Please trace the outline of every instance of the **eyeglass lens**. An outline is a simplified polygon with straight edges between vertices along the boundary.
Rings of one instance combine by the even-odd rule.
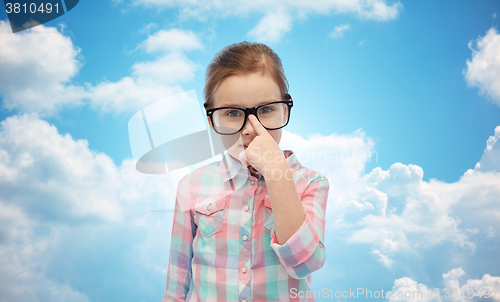
[[[215,128],[219,132],[228,134],[237,132],[242,127],[245,120],[245,113],[243,110],[231,108],[219,109],[213,113],[213,120]],[[262,125],[266,128],[279,128],[286,124],[288,117],[288,106],[283,103],[277,103],[271,104],[259,108],[257,112],[257,116]]]

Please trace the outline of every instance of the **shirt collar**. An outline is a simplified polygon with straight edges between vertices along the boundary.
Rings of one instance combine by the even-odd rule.
[[[243,167],[241,163],[235,159],[225,151],[222,154],[222,159],[220,163],[220,169],[222,177],[225,182],[230,180],[228,179],[232,179],[239,173],[245,174],[246,178],[250,175],[250,171],[247,167]],[[290,150],[282,150],[285,157],[287,163],[291,170],[292,174],[296,171],[302,167],[302,166],[297,159],[295,153]],[[259,178],[261,176],[259,172]]]

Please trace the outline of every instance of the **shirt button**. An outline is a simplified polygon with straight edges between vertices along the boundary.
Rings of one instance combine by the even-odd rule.
[[[247,205],[245,205],[243,209],[246,213],[249,209],[249,206]]]
[[[248,239],[248,237],[245,233],[242,237],[243,241],[245,241],[245,243]]]
[[[253,180],[250,182],[252,186],[254,185],[256,181],[254,180]]]
[[[212,204],[210,204],[207,206],[207,210],[210,211],[212,207]]]
[[[245,265],[242,269],[242,272],[245,273],[247,272],[247,269]]]

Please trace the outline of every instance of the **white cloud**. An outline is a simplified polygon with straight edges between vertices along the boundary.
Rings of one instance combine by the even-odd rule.
[[[500,35],[494,27],[493,27],[488,30],[487,35],[478,38],[474,46],[472,42],[469,42],[469,47],[472,51],[472,60],[466,60],[467,68],[464,72],[467,83],[471,86],[478,87],[481,93],[489,97],[490,100],[500,106]]]
[[[437,245],[451,245],[474,253],[478,246],[497,237],[494,231],[500,228],[500,204],[497,199],[500,194],[500,173],[491,170],[486,172],[469,170],[455,183],[446,183],[432,179],[427,182],[422,180],[423,170],[418,166],[395,163],[387,171],[377,168],[360,178],[353,178],[334,187],[330,196],[335,201],[333,206],[328,207],[327,225],[337,234],[341,234],[340,239],[349,244],[367,244],[371,247],[373,255],[387,268],[393,268],[393,262],[410,253],[417,257],[420,252]],[[484,158],[488,158],[488,163],[496,162],[500,156],[495,150],[496,136],[489,139]]]
[[[413,251],[418,253],[419,249],[423,249],[447,242],[474,252],[478,244],[482,243],[481,238],[492,237],[491,229],[498,229],[500,218],[500,205],[497,200],[500,193],[500,173],[490,172],[486,173],[480,172],[465,175],[456,183],[446,183],[434,180],[427,182],[422,181],[421,167],[410,165],[394,164],[387,172],[377,168],[360,180],[357,185],[350,186],[350,195],[337,196],[336,202],[344,206],[343,216],[336,221],[336,228],[345,231],[347,235],[346,241],[352,243],[368,243],[387,257],[380,259],[385,265],[388,257],[397,257],[402,253]],[[373,207],[355,208],[350,205],[354,202],[365,203],[369,201]],[[368,188],[379,194],[367,200],[365,195]],[[373,209],[384,206],[385,201],[387,215]],[[358,215],[353,215],[349,211],[357,211]]]
[[[357,7],[356,12],[363,18],[367,19],[371,19],[379,21],[385,21],[389,20],[396,19],[403,7],[399,1],[395,2],[391,5],[387,5],[386,1],[357,1]]]
[[[113,221],[120,221],[123,217],[123,210],[119,205],[115,195],[120,186],[116,181],[118,175],[118,171],[110,158],[103,154],[97,154],[88,150],[88,142],[83,140],[75,141],[68,135],[61,136],[55,127],[42,120],[38,119],[35,114],[25,115],[18,117],[10,117],[1,122],[0,141],[0,150],[3,155],[1,159],[0,166],[7,171],[0,180],[7,188],[2,198],[4,202],[18,205],[31,214],[50,220],[76,220],[86,217],[92,217]],[[37,199],[32,198],[37,195]]]
[[[438,302],[442,301],[441,296],[436,292],[429,288],[425,285],[417,282],[407,277],[403,277],[394,281],[394,284],[391,293],[390,292],[388,302],[397,301],[411,301],[415,302],[419,301],[426,302]]]
[[[500,171],[500,126],[497,126],[495,129],[494,135],[489,137],[487,141],[487,145],[482,156],[480,160],[476,165],[474,169],[476,171]]]
[[[490,274],[486,274],[480,279],[469,279],[460,287],[461,291],[465,297],[460,297],[455,301],[471,301],[471,297],[475,295],[473,301],[483,301],[486,299],[490,298],[494,301],[500,301],[500,277],[496,276],[491,276]],[[443,279],[449,282],[452,284],[456,284],[455,280],[447,280],[447,274],[443,274]]]
[[[149,34],[152,30],[157,28],[158,26],[158,24],[154,23],[147,23],[149,24],[145,24],[138,32],[138,33],[145,34]]]
[[[294,150],[297,155],[298,160],[305,166],[313,169],[323,174],[332,181],[330,182],[340,190],[361,177],[364,173],[364,167],[367,161],[378,160],[377,154],[374,150],[374,142],[360,129],[359,129],[350,134],[342,135],[332,134],[328,136],[313,135],[306,139],[284,130],[280,145],[281,149],[289,149]]]
[[[181,84],[193,80],[196,72],[202,68],[186,56],[185,52],[203,47],[199,37],[194,32],[177,29],[161,30],[150,36],[137,47],[151,53],[159,53],[158,57],[151,61],[135,63],[131,69],[131,74],[115,82],[105,81],[96,84],[88,83],[83,87],[70,84],[71,78],[77,74],[82,64],[79,58],[80,50],[72,43],[71,39],[54,28],[41,25],[21,33],[12,34],[6,22],[0,20],[0,32],[4,32],[0,41],[0,94],[4,98],[3,103],[4,107],[29,112],[35,112],[42,116],[55,115],[62,107],[81,105],[88,101],[91,107],[105,112],[122,113],[133,113],[147,105],[169,96],[183,91]],[[7,173],[6,169],[0,173]]]
[[[469,279],[464,282],[466,275],[465,271],[461,267],[450,270],[446,273],[442,274],[444,288],[430,288],[407,277],[400,278],[394,281],[394,285],[392,291],[392,295],[399,293],[403,298],[393,297],[388,301],[450,301],[454,302],[477,301],[500,301],[500,277],[492,276],[485,273],[481,279]]]
[[[164,0],[133,0],[132,2],[137,5],[142,5],[150,7],[176,7],[180,9],[182,15],[200,16],[208,11],[224,16],[235,14],[240,15],[245,15],[253,12],[264,13],[272,9],[286,9],[291,11],[322,14],[331,12],[338,13],[355,14],[362,18],[378,20],[391,20],[397,17],[402,8],[402,4],[398,1],[374,0],[356,0],[352,1],[338,0],[325,0],[312,2],[304,0],[280,0],[271,2],[261,1],[255,1],[251,2],[239,0],[237,1],[186,1]]]
[[[202,48],[203,46],[198,36],[193,33],[194,32],[177,29],[160,30],[143,41],[138,47],[150,53],[161,53],[154,61],[138,62],[132,66],[132,75],[124,77],[116,82],[105,81],[95,85],[87,84],[88,95],[92,107],[104,111],[133,113],[150,104],[183,91],[181,83],[193,80],[196,73],[201,67],[189,59],[183,52]]]
[[[76,290],[69,285],[48,279],[43,273],[43,266],[47,259],[47,250],[56,241],[54,236],[40,236],[39,231],[48,228],[39,222],[30,218],[15,204],[5,204],[1,196],[0,202],[0,301],[68,301],[87,302],[91,301],[86,295]]]
[[[143,202],[144,192],[139,191],[146,189],[156,207],[165,208],[164,202],[172,198],[166,198],[169,193],[168,182],[158,177],[142,174],[135,170],[135,163],[131,160],[125,160],[120,167],[116,166],[109,156],[89,150],[87,140],[74,140],[69,134],[61,135],[54,126],[32,114],[10,117],[1,122],[0,135],[0,167],[8,173],[1,174],[0,183],[4,189],[0,199],[7,204],[14,204],[20,207],[31,216],[52,221],[87,220],[118,223],[123,222],[129,210],[123,206],[128,206],[137,202]]]
[[[154,61],[146,62],[141,62],[134,64],[132,68],[134,76],[139,84],[150,85],[155,85],[174,84],[180,82],[184,82],[193,79],[196,71],[199,66],[188,59],[185,55],[172,53],[174,54],[168,54],[159,58]]]
[[[295,150],[299,161],[305,166],[323,173],[330,181],[331,186],[326,221],[326,232],[332,236],[332,242],[342,241],[347,245],[367,245],[373,260],[378,261],[390,271],[396,271],[415,261],[424,265],[428,261],[422,258],[430,250],[443,248],[452,250],[454,257],[477,257],[469,260],[482,265],[491,261],[493,251],[498,248],[498,234],[495,230],[500,229],[500,175],[495,163],[500,159],[500,155],[497,151],[499,126],[488,140],[486,150],[480,162],[485,171],[480,169],[467,171],[457,182],[448,183],[436,180],[423,181],[423,169],[417,165],[396,163],[387,170],[376,168],[366,175],[363,170],[367,162],[376,160],[377,154],[374,150],[374,142],[360,130],[348,135],[312,136],[306,139],[284,130],[280,148]],[[418,264],[407,268],[409,270],[418,269]]]
[[[310,15],[318,14],[323,15],[332,14],[352,14],[367,20],[385,21],[397,18],[403,7],[399,1],[373,0],[355,0],[351,1],[339,0],[327,0],[317,1],[295,0],[263,1],[247,1],[239,0],[235,1],[223,0],[202,1],[156,0],[130,0],[136,5],[158,8],[175,8],[179,9],[181,19],[190,18],[206,19],[210,16],[217,17],[238,16],[245,17],[253,13],[264,15],[257,25],[247,34],[263,42],[277,42],[292,28],[293,19],[303,19]]]
[[[344,32],[350,29],[350,25],[348,24],[344,24],[342,25],[336,26],[332,32],[330,33],[330,37],[334,38],[339,38],[343,36]]]
[[[373,254],[379,257],[379,261],[385,266],[389,269],[391,268],[393,264],[393,260],[391,259],[386,255],[378,250],[374,250],[376,249],[372,250],[372,254]]]
[[[285,13],[281,12],[273,12],[265,15],[260,21],[256,27],[251,30],[248,34],[251,37],[260,42],[268,43],[272,43],[281,40],[284,35],[291,30],[292,25],[292,21],[289,15]]]
[[[463,230],[470,230],[474,232],[479,232],[476,236],[482,236],[491,240],[492,234],[491,229],[497,230],[500,229],[500,204],[499,200],[500,192],[500,173],[492,171],[486,172],[477,171],[473,173],[468,173],[461,177],[459,181],[451,184],[446,184],[437,182],[433,182],[429,185],[433,187],[434,193],[440,196],[441,202],[452,205],[450,214],[458,219]]]
[[[141,47],[145,49],[147,53],[166,52],[176,52],[187,51],[197,49],[201,49],[203,46],[200,40],[194,32],[188,30],[172,29],[170,30],[161,30],[150,36],[143,42],[141,43]]]
[[[148,105],[166,97],[179,93],[183,91],[182,87],[179,83],[189,81],[193,79],[196,71],[201,68],[188,59],[185,55],[173,53],[160,57],[153,61],[136,63],[132,68],[132,75],[123,78],[116,82],[101,82],[94,86],[88,85],[89,96],[91,100],[91,105],[95,108],[103,111],[120,112],[134,112]]]
[[[107,155],[89,150],[86,140],[74,140],[68,135],[60,135],[56,128],[33,114],[8,117],[0,125],[0,172],[0,201],[0,300],[13,301],[94,301],[96,293],[109,291],[109,300],[115,297],[151,300],[154,296],[148,289],[152,286],[145,283],[141,276],[145,275],[159,279],[166,277],[165,266],[168,259],[168,230],[172,225],[167,212],[157,215],[147,214],[148,210],[164,210],[173,208],[173,191],[167,178],[142,174],[135,171],[134,161],[126,160],[118,168]],[[107,288],[103,291],[102,284]]]
[[[13,34],[8,23],[0,20],[0,32],[2,37],[0,41],[0,95],[4,97],[3,104],[7,109],[19,109],[25,111],[36,111],[42,114],[53,114],[62,106],[75,106],[80,105],[85,94],[85,90],[81,87],[71,85],[70,81],[78,72],[82,64],[80,56],[80,49],[74,46],[70,38],[64,35],[55,28],[41,25],[20,33]]]

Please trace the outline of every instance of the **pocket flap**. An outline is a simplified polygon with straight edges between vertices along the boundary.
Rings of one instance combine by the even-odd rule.
[[[217,212],[225,208],[225,204],[227,200],[227,196],[219,199],[215,199],[211,197],[207,197],[205,198],[199,197],[199,198],[195,200],[195,204],[194,208],[196,211],[206,215],[209,215],[215,212]]]

